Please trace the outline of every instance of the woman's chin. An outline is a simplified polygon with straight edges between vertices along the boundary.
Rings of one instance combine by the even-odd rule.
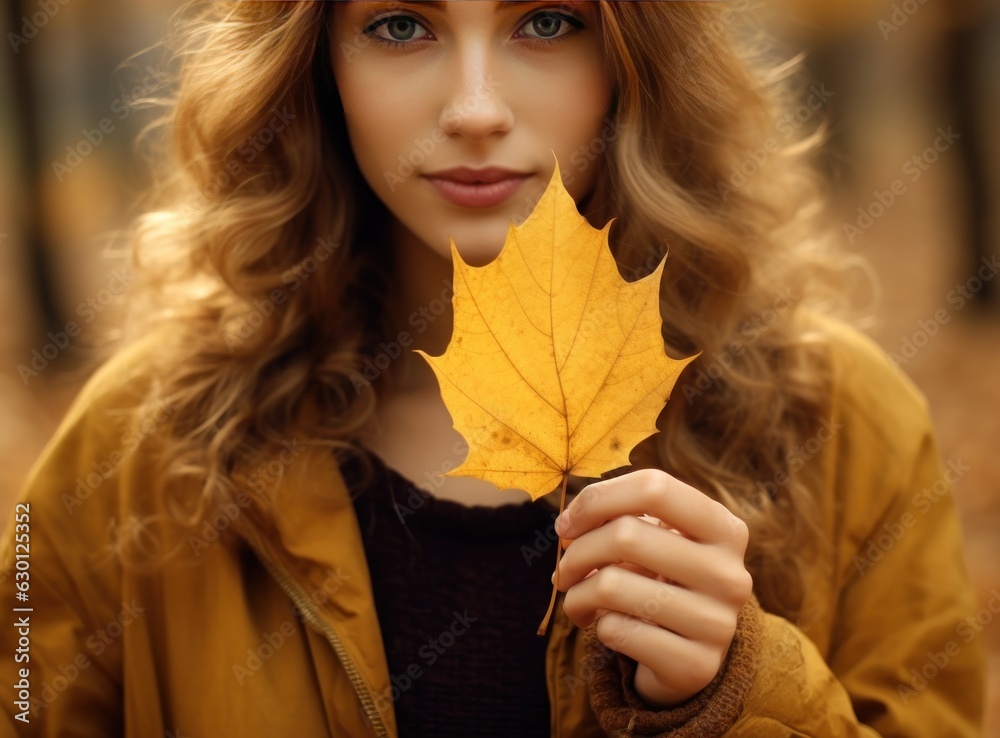
[[[501,242],[488,245],[484,244],[477,246],[465,247],[456,241],[456,247],[463,261],[468,265],[474,267],[481,267],[493,262],[500,253],[503,246],[503,240],[499,241]]]
[[[509,222],[505,222],[502,227],[495,227],[487,229],[457,229],[451,232],[450,237],[455,242],[456,248],[463,261],[470,266],[479,267],[484,266],[495,260],[502,250],[506,240]],[[439,242],[439,247],[434,249],[450,260],[450,249],[449,236],[445,235]]]

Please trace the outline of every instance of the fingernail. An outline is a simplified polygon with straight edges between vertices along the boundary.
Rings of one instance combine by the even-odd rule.
[[[552,574],[551,579],[550,581],[554,584],[555,583],[556,571],[554,570]]]

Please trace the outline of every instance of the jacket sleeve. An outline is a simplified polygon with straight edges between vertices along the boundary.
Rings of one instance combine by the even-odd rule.
[[[736,631],[724,664],[712,682],[688,701],[670,710],[649,710],[633,687],[638,662],[616,651],[613,659],[601,659],[603,646],[596,635],[596,621],[585,629],[582,636],[590,663],[603,665],[595,670],[590,685],[590,700],[592,709],[605,733],[614,737],[649,736],[704,737],[729,735],[728,731],[742,713],[757,674],[761,650],[761,621],[763,612],[754,596],[739,612]]]
[[[753,597],[741,612],[734,641],[721,671],[707,688],[676,709],[647,710],[633,688],[636,661],[619,654],[594,676],[590,697],[594,713],[608,736],[746,736],[750,737],[793,736],[881,737],[944,736],[967,738],[981,735],[985,674],[985,659],[975,601],[965,568],[958,518],[950,487],[966,469],[959,458],[942,464],[925,401],[892,367],[860,376],[872,395],[845,402],[847,430],[830,451],[836,471],[832,484],[837,505],[834,526],[836,575],[829,607],[834,609],[826,654],[793,622],[762,610]],[[601,648],[592,624],[583,634],[590,654]],[[893,395],[888,404],[878,405],[878,395]]]
[[[109,472],[121,449],[120,437],[111,418],[91,407],[89,394],[82,392],[33,467],[8,515],[0,544],[0,609],[5,618],[0,634],[0,735],[77,738],[120,735],[122,706],[120,669],[119,594],[114,569],[93,569],[92,542],[102,540],[105,527],[113,522],[115,511],[113,499],[117,481]]]

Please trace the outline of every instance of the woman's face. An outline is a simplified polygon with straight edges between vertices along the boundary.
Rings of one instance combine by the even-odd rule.
[[[551,177],[556,153],[567,190],[580,203],[591,190],[599,168],[595,151],[602,151],[614,129],[608,117],[614,85],[605,63],[599,31],[597,2],[354,2],[335,2],[331,32],[332,63],[354,154],[364,178],[402,226],[444,259],[450,259],[450,236],[466,262],[479,267],[497,257],[510,224],[525,220]]]

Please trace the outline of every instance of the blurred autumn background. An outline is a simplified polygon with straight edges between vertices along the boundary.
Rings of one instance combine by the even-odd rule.
[[[867,332],[891,354],[929,398],[944,459],[960,459],[969,469],[954,486],[965,531],[968,564],[987,620],[982,635],[991,650],[991,688],[985,736],[1000,736],[1000,388],[1000,279],[996,279],[1000,215],[1000,142],[994,134],[1000,131],[1000,0],[904,0],[771,0],[762,15],[793,55],[803,50],[812,85],[791,125],[811,125],[824,115],[833,127],[822,161],[832,185],[831,221],[846,250],[867,256],[882,285]],[[126,225],[147,175],[133,141],[154,111],[133,104],[138,97],[166,93],[163,54],[156,47],[179,0],[6,0],[0,58],[0,316],[0,459],[0,520],[4,523],[26,474],[89,373],[104,330],[115,326],[116,298],[130,278],[122,257],[105,252],[107,232]]]

